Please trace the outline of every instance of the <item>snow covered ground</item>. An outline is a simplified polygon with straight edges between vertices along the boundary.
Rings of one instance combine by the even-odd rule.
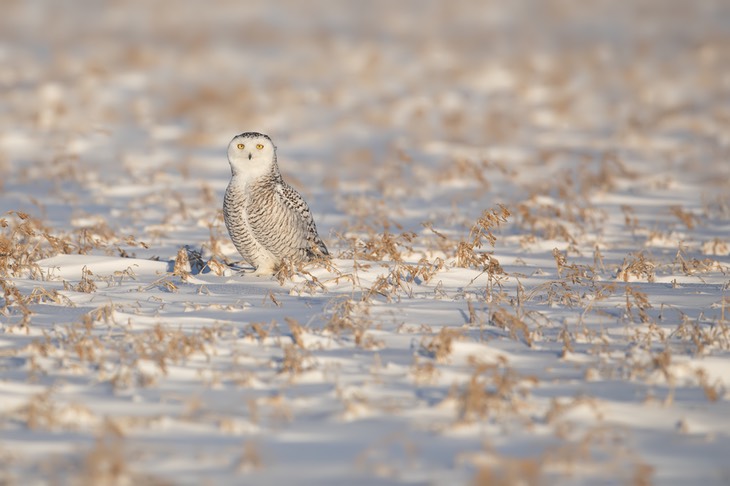
[[[730,3],[721,1],[643,0],[628,2],[563,0],[481,1],[91,1],[6,1],[0,19],[0,484],[726,484],[730,483],[730,37]],[[272,279],[248,276],[221,223],[222,196],[230,174],[224,148],[234,135],[250,129],[272,135],[284,177],[306,197],[333,257],[332,264],[291,269]]]

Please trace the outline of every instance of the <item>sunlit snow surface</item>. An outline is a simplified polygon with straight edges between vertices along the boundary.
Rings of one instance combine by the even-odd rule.
[[[576,484],[728,484],[730,476],[730,3],[719,1],[342,1],[75,1],[3,1],[0,23],[0,257],[0,484]],[[264,131],[277,143],[281,171],[307,200],[334,259],[330,266],[312,266],[284,281],[249,276],[226,235],[219,209],[230,172],[224,149],[235,133]],[[471,256],[492,255],[491,271],[459,259],[456,251],[484,210],[498,210],[501,203],[511,214]],[[186,246],[210,265],[176,273],[175,259]],[[25,249],[35,258],[12,267]],[[69,242],[55,248],[41,233]],[[18,229],[31,222],[35,237]]]

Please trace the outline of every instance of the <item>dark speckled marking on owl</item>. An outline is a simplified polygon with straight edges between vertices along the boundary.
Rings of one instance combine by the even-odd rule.
[[[309,207],[297,191],[285,182],[280,174],[274,152],[270,165],[270,169],[262,176],[251,179],[234,175],[227,188],[224,198],[223,210],[225,223],[234,245],[243,258],[260,272],[269,272],[284,259],[296,262],[308,261],[316,257],[328,255],[328,250],[319,236]],[[266,135],[250,132],[241,135],[247,138],[264,137],[268,139]]]

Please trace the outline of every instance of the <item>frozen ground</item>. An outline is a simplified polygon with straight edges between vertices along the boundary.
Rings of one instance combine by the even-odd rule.
[[[372,2],[4,1],[0,18],[0,472],[0,484],[729,484],[730,469],[730,3],[721,1],[432,1]],[[247,129],[267,132],[277,142],[283,175],[305,195],[334,258],[330,265],[290,269],[278,279],[248,277],[224,231],[220,208],[229,173],[224,149],[232,136]]]

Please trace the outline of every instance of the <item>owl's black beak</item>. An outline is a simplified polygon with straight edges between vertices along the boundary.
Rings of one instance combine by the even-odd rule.
[[[252,153],[249,152],[248,158],[250,161],[252,157]]]

